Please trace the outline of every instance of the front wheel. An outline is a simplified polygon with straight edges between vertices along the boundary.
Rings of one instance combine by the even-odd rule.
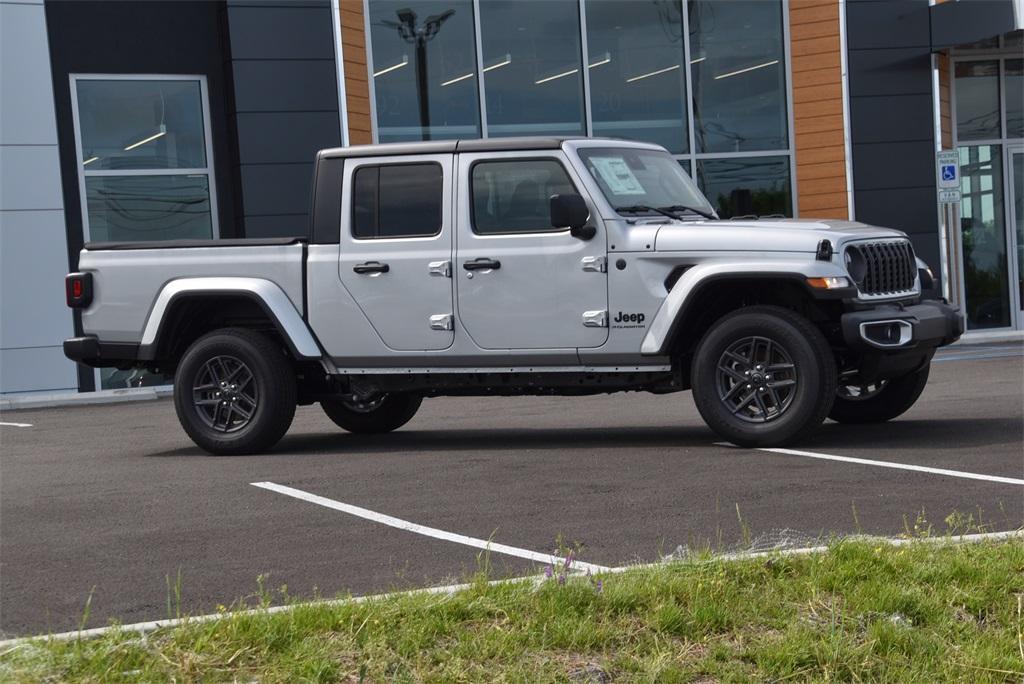
[[[747,447],[778,446],[802,437],[820,425],[831,408],[836,390],[837,373],[834,358],[822,333],[807,319],[790,310],[774,306],[752,306],[729,314],[714,324],[698,345],[691,373],[693,396],[698,410],[708,426],[730,442]]]
[[[829,417],[839,423],[857,424],[883,422],[898,417],[914,405],[922,393],[928,380],[931,365],[927,365],[919,370],[897,379],[884,380],[865,386],[840,386]]]
[[[181,425],[196,444],[212,454],[223,455],[261,452],[270,448],[281,439],[291,424],[296,408],[296,384],[293,370],[281,347],[265,335],[248,329],[231,328],[214,331],[200,338],[188,350],[179,363],[174,379],[174,404]]]
[[[352,433],[367,434],[387,433],[405,425],[416,414],[422,402],[422,397],[408,394],[382,394],[372,399],[361,399],[354,396],[348,396],[335,399],[321,401],[321,406],[328,417],[338,426]]]

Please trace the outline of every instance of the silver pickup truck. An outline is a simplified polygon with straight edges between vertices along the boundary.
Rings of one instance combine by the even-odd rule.
[[[876,422],[894,418],[913,405],[925,387],[934,350],[959,338],[964,324],[958,311],[940,300],[923,298],[934,282],[902,232],[845,221],[771,219],[722,220],[676,161],[662,147],[608,139],[516,138],[362,146],[324,150],[317,156],[309,235],[294,239],[87,243],[66,282],[68,305],[80,311],[82,334],[64,343],[67,357],[93,367],[143,368],[174,375],[174,403],[182,426],[199,447],[216,454],[252,452],[272,447],[288,430],[297,405],[318,402],[338,426],[357,433],[394,431],[412,418],[424,398],[445,395],[582,395],[631,390],[668,393],[690,389],[706,423],[723,438],[743,446],[780,445],[798,440],[829,417],[840,422]]]

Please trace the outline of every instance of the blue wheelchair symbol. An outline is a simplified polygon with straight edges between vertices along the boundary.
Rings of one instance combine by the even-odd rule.
[[[943,181],[956,181],[956,165],[943,165],[941,168],[941,177]]]

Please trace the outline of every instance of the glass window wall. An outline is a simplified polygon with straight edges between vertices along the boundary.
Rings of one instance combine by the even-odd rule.
[[[372,62],[371,93],[376,103],[375,139],[381,141],[533,135],[589,135],[651,142],[665,147],[713,195],[710,199],[722,216],[792,213],[792,152],[789,130],[786,37],[782,0],[529,0],[427,0],[411,3],[395,0],[368,0]],[[414,37],[418,25],[424,33],[427,68],[425,82],[418,77]],[[422,92],[427,96],[429,125],[421,125]]]
[[[406,0],[374,0],[369,5],[374,91],[376,95],[377,130],[379,142],[389,142],[480,137],[479,103],[474,28],[473,4],[468,0],[427,0],[411,3]]]
[[[1001,137],[999,78],[999,60],[986,60],[984,61],[966,61],[956,62],[954,83],[958,141],[997,139]]]
[[[697,160],[697,182],[720,217],[792,216],[792,200],[789,156],[716,159]]]
[[[1002,163],[1002,148],[998,145],[980,145],[959,148],[961,180],[961,219],[967,323],[969,329],[1000,328],[1010,326],[1009,280],[1005,229]]]
[[[578,3],[574,0],[480,0],[481,39],[488,134],[493,137],[532,135],[584,135],[586,131],[584,120],[581,42],[579,30]]]
[[[685,53],[682,8],[680,3],[636,2],[632,0],[586,0],[586,14],[593,135],[624,138],[656,143],[673,153],[689,152],[686,113],[686,74],[683,66]]]
[[[692,78],[695,147],[697,152],[737,152],[785,149],[788,145],[788,132],[782,3],[762,0],[698,0],[689,3],[690,59]]]

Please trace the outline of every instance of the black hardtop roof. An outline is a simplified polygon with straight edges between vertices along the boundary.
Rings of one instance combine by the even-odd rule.
[[[582,136],[569,136],[565,137],[516,137],[430,141],[365,145],[326,149],[320,152],[321,158],[338,158],[426,154],[439,154],[461,152],[490,152],[559,149],[565,141],[587,139]]]

